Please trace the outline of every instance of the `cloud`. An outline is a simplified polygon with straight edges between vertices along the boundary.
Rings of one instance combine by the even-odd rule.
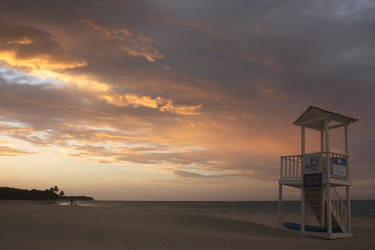
[[[187,171],[179,170],[174,170],[174,174],[179,177],[186,178],[220,178],[237,177],[244,177],[244,176],[236,174],[231,174],[213,175],[204,175]]]
[[[26,36],[25,36],[23,37],[22,37],[18,39],[14,40],[10,40],[6,41],[7,44],[11,44],[24,45],[29,45],[33,43],[33,41],[31,40],[32,39]]]
[[[182,115],[195,115],[199,114],[199,110],[203,107],[202,106],[201,104],[197,105],[175,105],[171,99],[169,99],[164,105],[160,107],[161,112],[162,111],[166,111]]]
[[[86,75],[69,74],[65,71],[84,67],[87,66],[87,62],[79,58],[69,51],[63,44],[59,43],[58,38],[47,32],[30,26],[22,25],[6,24],[0,21],[0,61],[5,66],[28,73],[35,77],[43,79],[51,79],[82,88],[97,91],[107,91],[111,87],[107,84],[93,79]]]
[[[263,65],[263,66],[272,71],[277,72],[281,71],[281,66],[277,63],[275,59],[270,56],[266,55],[259,55],[256,53],[252,53],[249,51],[247,51],[244,53],[244,57],[247,62]]]
[[[155,109],[159,107],[159,105],[161,105],[163,101],[160,97],[153,99],[151,97],[145,96],[140,96],[133,94],[117,95],[113,94],[111,95],[109,94],[105,94],[100,97],[101,98],[105,100],[110,104],[115,105],[121,107],[131,106],[136,107],[142,106]]]
[[[20,150],[5,146],[0,146],[0,156],[13,156],[11,157],[20,156],[26,156],[34,153],[31,152]]]
[[[271,152],[278,151],[279,144],[267,146],[261,134],[257,136],[243,137],[243,128],[238,126],[241,121],[218,121],[215,116],[203,114],[198,116],[180,116],[177,120],[164,115],[144,115],[146,110],[138,109],[117,109],[116,105],[107,106],[98,101],[95,95],[80,91],[61,88],[48,88],[48,84],[40,85],[27,85],[11,84],[4,82],[0,86],[3,91],[0,94],[0,111],[7,122],[0,126],[0,131],[2,135],[27,142],[38,147],[47,147],[56,146],[64,148],[65,155],[93,162],[120,164],[141,164],[149,167],[167,165],[173,167],[179,166],[194,167],[212,172],[230,170],[242,176],[264,178],[269,178],[276,173],[269,175],[266,168],[260,167],[256,172],[254,162],[243,160],[247,158],[260,159]],[[228,138],[236,138],[236,140],[228,144]],[[248,141],[253,142],[249,146]],[[32,112],[38,110],[37,114]]]
[[[150,38],[138,32],[134,32],[125,27],[117,29],[111,29],[98,24],[91,20],[87,19],[81,19],[80,22],[88,25],[91,29],[97,33],[99,37],[107,41],[110,47],[115,47],[117,51],[114,53],[123,53],[129,56],[139,57],[143,57],[150,62],[154,62],[159,59],[163,58],[163,55],[157,50],[155,46],[157,43]]]
[[[202,107],[202,105],[177,105],[170,99],[167,100],[161,97],[157,97],[153,99],[148,96],[139,96],[135,94],[127,94],[123,95],[111,94],[104,94],[99,97],[103,99],[110,104],[121,107],[140,107],[140,106],[154,109],[158,109],[163,112],[169,112],[181,115],[195,115],[200,114],[199,111]]]
[[[20,68],[24,68],[33,72],[43,72],[51,70],[62,70],[69,69],[86,66],[86,64],[82,62],[59,62],[54,60],[53,56],[47,54],[45,55],[41,55],[33,57],[26,58],[22,58],[14,51],[2,51],[0,54],[0,59],[6,62],[10,66]]]
[[[284,101],[286,98],[287,97],[275,88],[273,87],[269,87],[261,86],[257,88],[258,94],[263,97],[277,101]]]
[[[20,68],[24,68],[29,71],[50,71],[63,70],[86,66],[86,62],[75,57],[66,51],[64,47],[58,42],[56,37],[53,36],[49,33],[33,27],[25,25],[13,25],[0,22],[0,28],[1,32],[0,37],[0,59],[6,62],[9,66]]]
[[[98,98],[103,99],[112,105],[137,107],[141,106],[149,108],[158,109],[163,112],[169,112],[182,115],[192,115],[197,114],[202,105],[177,105],[170,99],[164,99],[160,97],[153,99],[147,96],[139,96],[135,94],[127,94],[123,96],[116,94],[112,89],[111,84],[96,80],[92,76],[85,74],[67,72],[66,70],[80,68],[87,66],[87,62],[78,62],[65,59],[73,57],[69,51],[65,50],[61,44],[58,44],[57,39],[47,32],[27,26],[17,25],[7,25],[3,24],[0,27],[4,32],[0,40],[6,46],[0,50],[0,59],[6,63],[6,66],[29,73],[35,77],[46,80],[51,79],[71,86],[98,93]],[[106,28],[86,19],[80,21],[87,24],[93,29],[103,35],[105,40],[128,42],[132,48],[128,50],[128,54],[136,56],[140,54],[145,55],[151,62],[156,58],[162,58],[151,45],[155,42],[141,34],[134,33],[126,29],[118,29],[112,30]],[[43,44],[49,44],[49,50],[42,47]],[[12,33],[12,35],[7,36],[8,33]]]

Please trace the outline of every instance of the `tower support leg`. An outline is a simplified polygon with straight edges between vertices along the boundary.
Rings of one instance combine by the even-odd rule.
[[[332,238],[332,224],[331,203],[331,189],[330,184],[327,184],[327,219],[328,237],[331,238]]]
[[[283,199],[282,201],[283,197],[283,185],[281,184],[279,184],[279,195],[278,212],[278,227],[281,228],[282,222],[282,205]]]
[[[321,208],[320,212],[321,210],[320,219],[320,225],[324,227],[325,225],[325,204],[324,189],[322,189],[321,192]]]
[[[346,232],[350,234],[351,232],[351,203],[350,190],[350,186],[346,186],[346,208],[347,214],[346,228]]]
[[[306,207],[306,203],[304,189],[305,188],[301,187],[301,229],[300,227],[301,232],[304,232],[305,231],[305,227],[306,211],[305,213]]]

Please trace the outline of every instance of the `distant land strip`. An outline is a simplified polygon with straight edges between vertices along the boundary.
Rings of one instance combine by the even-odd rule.
[[[7,187],[0,187],[0,200],[57,200],[61,199],[74,200],[94,200],[94,198],[86,196],[71,196],[59,195],[55,192],[53,190],[49,189],[43,190],[45,191],[35,189],[29,190],[20,189]]]

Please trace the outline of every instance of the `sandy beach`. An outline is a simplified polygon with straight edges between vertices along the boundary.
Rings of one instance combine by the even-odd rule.
[[[0,249],[8,250],[13,249],[138,249],[278,249],[372,249],[375,244],[375,219],[353,219],[353,228],[354,238],[329,241],[315,238],[310,238],[293,233],[276,229],[271,223],[275,217],[265,214],[257,214],[241,218],[234,215],[227,218],[213,214],[202,214],[160,209],[116,207],[75,207],[35,202],[0,202]]]

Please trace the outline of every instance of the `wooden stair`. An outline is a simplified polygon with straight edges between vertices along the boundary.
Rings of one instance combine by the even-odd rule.
[[[327,219],[326,217],[327,213],[327,193],[326,189],[322,188],[306,188],[305,191],[305,198],[308,206],[320,225],[325,227]],[[331,197],[331,207],[332,225],[340,227],[343,233],[347,231],[345,226],[346,224],[345,222],[347,214],[346,213],[346,208],[344,202],[335,188],[331,187],[332,192]]]
[[[321,226],[324,226],[324,203],[322,202],[323,198],[323,192],[322,188],[307,188],[309,189],[305,189],[305,196],[307,204],[310,208],[311,212],[316,218],[318,222]]]

